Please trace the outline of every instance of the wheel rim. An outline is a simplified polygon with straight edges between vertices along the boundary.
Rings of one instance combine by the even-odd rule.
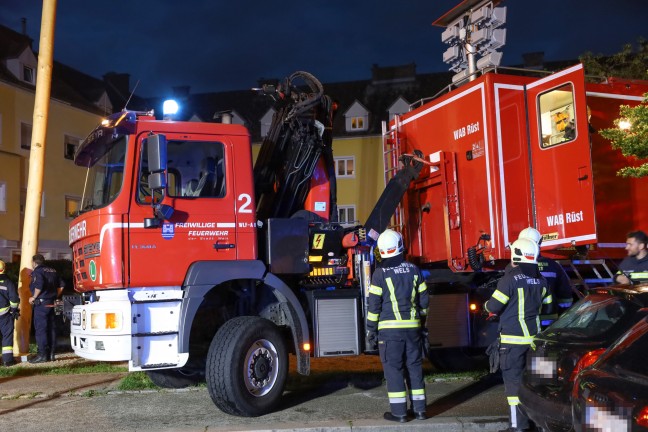
[[[254,342],[248,351],[245,358],[245,384],[248,391],[254,396],[258,397],[266,395],[273,387],[277,378],[279,367],[279,358],[276,347],[269,341],[265,339],[261,339]]]

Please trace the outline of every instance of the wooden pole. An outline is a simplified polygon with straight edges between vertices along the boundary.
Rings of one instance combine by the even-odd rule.
[[[26,356],[29,352],[30,332],[32,312],[32,308],[28,301],[30,294],[29,286],[33,255],[37,253],[40,211],[42,199],[43,179],[48,115],[50,98],[53,61],[54,32],[55,26],[57,0],[43,0],[35,99],[26,201],[24,215],[19,282],[20,307],[21,313],[20,317],[16,324],[14,335],[14,356]]]

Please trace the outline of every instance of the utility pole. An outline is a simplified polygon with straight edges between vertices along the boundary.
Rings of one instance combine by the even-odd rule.
[[[38,63],[32,134],[29,162],[29,170],[21,247],[21,256],[19,280],[19,290],[21,314],[16,324],[14,336],[14,356],[26,356],[29,352],[30,330],[31,325],[32,309],[28,301],[30,294],[29,286],[33,255],[37,253],[38,247],[39,222],[42,197],[43,178],[45,155],[47,125],[50,99],[53,62],[54,31],[55,25],[57,0],[43,0],[42,17],[39,46]]]

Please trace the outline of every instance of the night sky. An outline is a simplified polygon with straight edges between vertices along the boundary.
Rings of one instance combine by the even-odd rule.
[[[415,62],[419,73],[443,71],[448,69],[441,59],[446,46],[439,40],[443,29],[430,24],[457,4],[460,0],[348,1],[334,0],[284,1],[252,0],[138,0],[129,2],[117,0],[58,0],[54,58],[58,61],[98,78],[109,72],[130,73],[132,88],[139,79],[137,94],[146,97],[168,95],[172,86],[190,85],[192,93],[244,89],[256,86],[258,78],[282,78],[297,70],[309,71],[325,83],[369,79],[372,65],[391,66]],[[503,65],[522,64],[522,53],[544,51],[546,61],[575,59],[582,53],[610,54],[620,51],[625,43],[635,43],[640,36],[647,37],[648,0],[506,0],[500,5],[507,6],[507,42],[503,49]],[[0,0],[0,24],[21,32],[21,17],[27,18],[27,32],[34,40],[34,48],[38,49],[42,2],[37,0]]]

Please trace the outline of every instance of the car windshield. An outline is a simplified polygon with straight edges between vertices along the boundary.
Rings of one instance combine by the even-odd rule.
[[[123,169],[128,136],[123,136],[104,154],[91,166],[88,169],[81,210],[81,213],[94,209],[106,206],[116,198],[121,190],[123,181]]]
[[[634,312],[634,308],[631,303],[624,301],[618,297],[606,296],[590,295],[581,300],[577,303],[550,326],[545,331],[545,333],[563,334],[568,333],[576,337],[589,337],[601,335],[611,329],[625,316],[630,312]]]

